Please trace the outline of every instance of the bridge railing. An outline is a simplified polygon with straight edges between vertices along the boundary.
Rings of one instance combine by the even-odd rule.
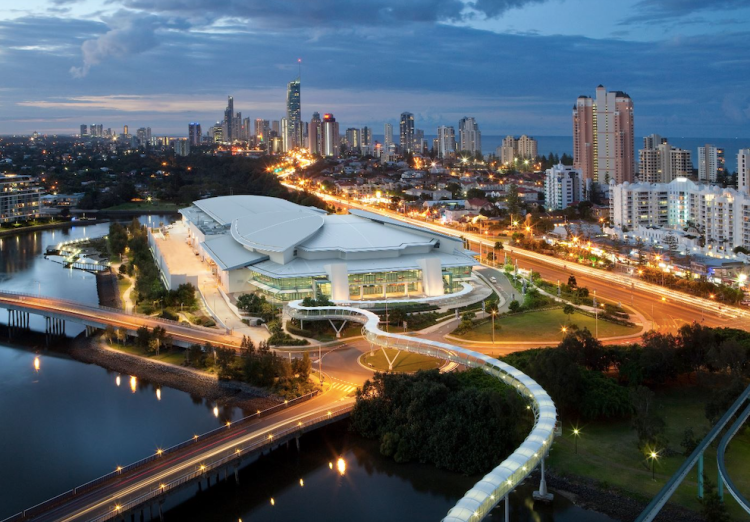
[[[750,503],[747,498],[742,495],[727,472],[725,460],[725,455],[728,444],[739,431],[750,416],[750,406],[748,406],[729,429],[720,441],[717,451],[717,460],[719,475],[719,479],[723,481],[727,489],[737,502],[746,512],[750,513]]]
[[[16,297],[34,299],[42,302],[47,301],[51,304],[61,304],[76,308],[68,311],[75,313],[84,310],[93,312],[104,311],[121,314],[156,322],[173,325],[198,331],[217,335],[221,335],[221,331],[213,328],[173,320],[159,317],[155,317],[131,311],[114,308],[101,305],[91,305],[72,300],[42,296],[34,294],[4,290],[0,291],[0,298],[5,297]]]
[[[335,422],[348,416],[353,408],[353,402],[332,409],[323,414],[307,420],[299,422],[293,426],[286,426],[278,429],[265,432],[261,438],[255,439],[239,444],[216,455],[212,461],[202,463],[195,469],[187,472],[172,480],[164,482],[149,492],[128,500],[124,500],[110,507],[109,511],[87,522],[102,522],[116,517],[126,512],[162,495],[168,491],[220,469],[235,460],[239,459],[244,455],[279,444],[289,437],[299,436],[305,432],[305,428],[309,428],[319,424]]]
[[[464,522],[481,520],[510,492],[535,469],[546,455],[554,439],[557,420],[557,413],[553,401],[539,384],[519,370],[492,357],[450,344],[383,331],[378,327],[379,317],[370,311],[351,307],[303,307],[300,300],[289,303],[289,316],[299,319],[346,319],[362,323],[364,336],[373,344],[431,356],[471,367],[478,367],[500,379],[529,401],[534,414],[534,426],[522,445],[464,495],[443,520],[447,522]]]
[[[113,471],[29,508],[2,521],[7,522],[21,521],[43,513],[47,510],[92,489],[101,484],[115,479],[130,471],[167,456],[184,448],[195,444],[219,433],[226,433],[231,430],[239,428],[252,421],[313,398],[319,394],[318,390],[300,397],[275,405],[242,418],[227,425],[221,426],[175,445],[125,466],[118,467]]]

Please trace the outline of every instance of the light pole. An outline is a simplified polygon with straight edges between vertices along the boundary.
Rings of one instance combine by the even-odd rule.
[[[494,322],[496,311],[493,310],[491,314],[492,320],[492,342],[494,345],[495,341],[495,329]]]
[[[578,438],[580,435],[580,431],[578,428],[574,428],[572,431],[574,438],[575,453],[578,454],[577,447],[577,442]]]
[[[655,463],[658,458],[659,454],[655,451],[651,451],[649,455],[650,461],[651,459],[652,469],[652,480],[655,480]]]

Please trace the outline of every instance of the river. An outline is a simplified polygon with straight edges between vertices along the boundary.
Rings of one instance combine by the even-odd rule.
[[[1,340],[0,345],[0,416],[4,423],[0,435],[0,519],[38,503],[126,464],[182,441],[242,415],[238,409],[224,409],[217,419],[212,405],[181,391],[164,387],[159,389],[148,383],[72,360],[61,353],[32,346],[18,347]],[[478,478],[466,477],[415,464],[400,465],[379,455],[377,445],[348,433],[345,423],[302,438],[302,451],[282,448],[242,471],[240,485],[222,484],[165,513],[167,521],[271,521],[304,519],[310,522],[337,520],[439,520]],[[64,268],[43,258],[45,246],[66,240],[105,235],[109,225],[100,224],[26,233],[0,239],[0,285],[2,289],[61,297],[95,305],[98,299],[93,275]],[[558,494],[552,506],[535,506],[530,502],[533,485],[527,484],[512,495],[512,519],[521,521],[608,522],[610,518],[578,508]],[[31,315],[31,328],[42,330],[43,320]],[[71,336],[83,329],[70,323],[66,330]],[[341,474],[337,462],[342,457],[346,469]],[[153,216],[150,223],[158,224],[164,217]],[[0,322],[6,323],[7,315],[2,310]]]

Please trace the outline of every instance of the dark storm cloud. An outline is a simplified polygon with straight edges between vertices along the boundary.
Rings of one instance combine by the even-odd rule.
[[[466,3],[460,0],[372,0],[364,1],[338,0],[295,0],[284,2],[270,2],[266,0],[122,0],[122,6],[143,11],[193,17],[201,19],[212,19],[228,17],[239,17],[280,28],[289,27],[310,28],[314,25],[336,26],[343,23],[366,26],[420,22],[458,21],[474,13],[490,18],[500,16],[509,9],[545,0],[481,0]]]
[[[710,11],[726,11],[748,8],[748,0],[640,0],[633,8],[634,14],[626,18],[622,23],[626,25],[636,23],[649,23],[656,24],[684,17],[696,13]]]
[[[186,121],[202,121],[208,125],[220,117],[227,94],[235,95],[235,106],[244,116],[277,119],[282,115],[286,83],[297,75],[297,57],[303,57],[303,116],[308,119],[312,111],[333,112],[343,127],[370,124],[377,130],[406,110],[416,113],[419,126],[432,134],[438,124],[454,124],[462,115],[476,116],[485,133],[570,134],[570,111],[578,94],[592,95],[597,84],[628,92],[635,101],[637,134],[750,136],[750,57],[746,58],[747,33],[679,37],[657,42],[496,33],[434,23],[408,22],[374,25],[347,23],[303,25],[304,14],[297,13],[284,28],[280,14],[270,22],[270,3],[250,22],[240,14],[241,6],[232,7],[231,18],[215,18],[222,5],[231,5],[230,0],[216,1],[208,14],[200,12],[208,3],[185,0],[163,0],[157,13],[124,8],[102,21],[67,20],[33,17],[0,22],[0,65],[4,73],[0,133],[44,130],[45,117],[51,122],[46,129],[76,128],[76,123],[99,121],[114,128],[126,123],[183,134]],[[445,2],[446,15],[433,10],[413,12],[418,2],[397,12],[404,19],[430,20],[453,16],[452,2]],[[390,4],[382,2],[347,16],[370,19]],[[68,73],[71,66],[90,69],[86,79],[74,78]],[[311,2],[299,10],[317,12],[318,2]],[[495,12],[484,6],[487,17]]]

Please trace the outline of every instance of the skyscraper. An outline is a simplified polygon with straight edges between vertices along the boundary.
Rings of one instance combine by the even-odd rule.
[[[627,94],[621,91],[607,92],[604,86],[598,85],[595,100],[585,96],[579,97],[573,110],[573,131],[574,167],[580,170],[584,178],[603,183],[613,180],[617,183],[632,181],[634,172],[634,131],[633,102]]]
[[[372,144],[372,129],[366,126],[361,129],[361,147],[370,147]]]
[[[80,124],[80,135],[81,137],[88,136],[88,127],[86,124],[82,124],[81,126]]]
[[[647,183],[668,183],[678,177],[686,177],[692,175],[692,164],[690,151],[673,147],[665,139],[658,135],[651,135],[644,138],[644,148],[639,151],[639,181]]]
[[[228,96],[228,103],[224,113],[224,118],[222,128],[223,140],[230,143],[233,141],[234,137],[232,133],[234,129],[234,117],[235,117],[233,105],[233,96]]]
[[[301,116],[300,79],[298,78],[288,83],[286,108],[287,110],[287,131],[286,142],[287,150],[303,146],[302,133]]]
[[[201,127],[200,123],[195,122],[189,124],[189,141],[191,146],[200,146],[202,134]]]
[[[339,153],[339,125],[332,114],[328,113],[324,115],[322,122],[321,143],[322,155],[328,157],[338,157]]]
[[[708,144],[702,147],[698,147],[698,180],[705,181],[713,183],[717,182],[718,178],[725,174],[724,155],[724,150]]]
[[[257,119],[255,121],[255,133],[256,139],[259,143],[261,142],[266,143],[270,138],[270,133],[271,133],[269,120]]]
[[[633,102],[627,94],[620,91],[609,92],[601,85],[597,87],[595,100],[584,95],[579,97],[573,110],[574,167],[581,170],[583,178],[605,183],[612,179],[617,183],[632,181],[634,170],[634,127]]]
[[[467,152],[473,156],[480,152],[481,155],[481,134],[478,125],[473,117],[465,117],[460,120],[458,125],[459,139],[459,149],[462,153]]]
[[[738,190],[746,194],[750,194],[750,148],[739,149],[737,162],[738,170],[738,177],[737,181],[738,185]]]
[[[280,135],[282,139],[282,151],[285,152],[291,149],[289,142],[291,138],[289,132],[289,126],[287,118],[283,117],[280,121],[281,126]]]
[[[355,151],[361,148],[360,134],[360,130],[356,128],[348,128],[346,131],[346,141],[348,146],[350,150]]]
[[[456,150],[455,131],[454,127],[450,126],[440,126],[437,130],[437,153],[439,158],[446,158],[454,155]]]
[[[400,145],[402,153],[412,152],[414,148],[414,114],[407,112],[401,113],[400,122]]]
[[[384,126],[384,150],[387,151],[390,149],[393,144],[393,125],[387,122]]]
[[[123,133],[126,138],[129,134],[129,132],[128,125],[124,125],[123,129]]]
[[[595,163],[595,148],[594,101],[590,97],[582,95],[578,97],[573,109],[573,144],[574,168],[580,171],[584,180],[596,180]]]
[[[309,125],[308,134],[308,147],[311,154],[315,154],[322,155],[322,129],[320,116],[318,112],[314,112]]]

